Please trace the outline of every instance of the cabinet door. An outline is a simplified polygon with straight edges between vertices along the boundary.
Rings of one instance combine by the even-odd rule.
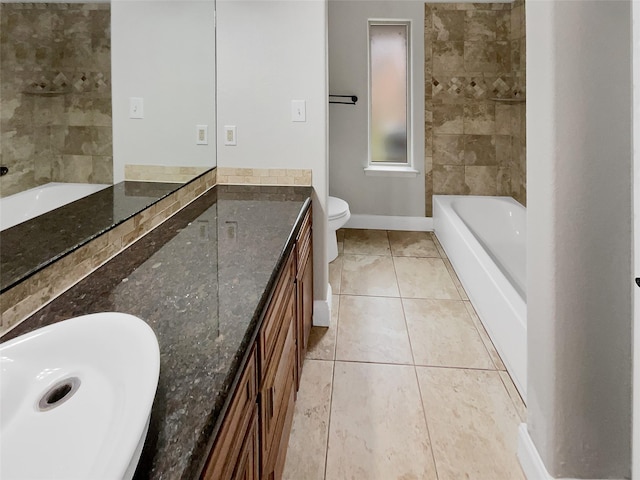
[[[257,375],[256,354],[254,348],[250,356],[225,417],[202,475],[202,480],[231,480],[235,478],[233,474],[238,463],[246,436],[251,427],[256,408],[257,396]]]
[[[273,364],[269,366],[266,377],[262,385],[260,398],[261,430],[262,478],[268,479],[273,477],[279,452],[282,447],[282,439],[284,435],[288,441],[289,431],[286,427],[288,413],[293,411],[293,403],[291,399],[295,391],[295,371],[296,361],[295,338],[295,321],[294,294],[291,290],[283,328],[286,334],[285,340],[281,347],[277,348]]]
[[[254,411],[253,419],[244,441],[244,442],[233,477],[234,480],[259,480],[259,459],[260,451],[258,425],[258,408],[256,404]]]

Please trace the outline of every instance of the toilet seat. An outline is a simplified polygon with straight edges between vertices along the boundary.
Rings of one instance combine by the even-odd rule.
[[[349,205],[343,200],[339,198],[328,196],[328,220],[330,221],[339,219],[348,215],[349,213]]]

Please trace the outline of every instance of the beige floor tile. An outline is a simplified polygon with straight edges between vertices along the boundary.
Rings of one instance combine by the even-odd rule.
[[[443,260],[447,269],[458,292],[462,300],[469,300],[468,296],[461,283],[449,259],[445,258]]]
[[[458,299],[459,301],[460,296],[442,259],[438,258],[423,258],[393,257],[401,295],[404,298]]]
[[[341,284],[341,280],[343,264],[343,258],[340,254],[333,262],[329,263],[329,281],[333,294],[340,294]]]
[[[497,371],[491,371],[416,367],[424,406],[432,442],[439,480],[458,480],[464,478],[479,480],[519,480],[524,478],[516,456],[517,442],[517,430],[520,420]]]
[[[385,480],[396,479],[435,480],[436,476],[414,368],[408,366],[336,362],[327,459],[326,479],[335,480],[342,479]]]
[[[336,233],[338,249],[338,253],[341,254],[344,252],[344,243],[345,229],[339,229]]]
[[[341,294],[384,296],[399,297],[399,292],[392,257],[380,256],[350,255],[346,254],[342,256],[343,262],[341,285],[340,290]]]
[[[335,360],[336,335],[338,328],[340,299],[340,295],[332,295],[332,301],[331,322],[329,327],[312,327],[309,335],[309,339],[307,349],[306,358],[310,359],[325,360]]]
[[[389,231],[388,233],[392,254],[395,256],[422,257],[439,257],[440,255],[434,243],[430,232]]]
[[[521,421],[526,423],[526,406],[523,401],[513,381],[508,372],[504,371],[499,371],[500,376],[507,391],[515,407]]]
[[[448,258],[435,232],[432,232],[432,239],[439,253],[442,258]]]
[[[344,254],[374,255],[391,255],[391,253],[387,231],[381,230],[372,230],[346,229],[344,239]]]
[[[305,361],[296,403],[291,434],[289,440],[283,480],[324,480],[326,454],[333,371],[333,362],[313,360]]]
[[[340,302],[340,322],[337,337],[336,360],[342,360],[385,363],[412,364],[412,356],[401,300],[396,298],[357,296],[342,295]]]
[[[475,325],[490,356],[494,364],[496,369],[506,371],[506,368],[503,362],[487,332],[470,301],[465,301],[465,306]]]
[[[471,318],[462,301],[450,300],[402,299],[415,365],[461,367],[487,369],[494,369],[494,365]]]

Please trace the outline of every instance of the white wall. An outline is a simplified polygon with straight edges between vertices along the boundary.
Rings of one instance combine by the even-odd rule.
[[[215,166],[215,23],[215,0],[113,0],[111,10],[114,183],[124,180],[124,164],[179,166]],[[144,97],[144,119],[129,119],[129,97]],[[196,128],[198,124],[209,125],[209,145],[196,145]]]
[[[631,190],[631,0],[553,1],[529,0],[526,5],[527,19],[528,257],[528,431],[548,471],[553,477],[582,478],[630,478],[631,458],[632,298]]]
[[[326,0],[289,1],[283,0],[266,1],[218,0],[217,9],[218,74],[217,79],[218,95],[218,166],[224,167],[312,169],[314,192],[314,296],[317,301],[327,299],[328,273],[326,250],[327,145]],[[295,123],[291,121],[291,100],[306,100],[306,122]],[[235,125],[237,129],[237,146],[224,146],[223,125]]]
[[[632,51],[633,59],[633,132],[634,146],[633,177],[634,181],[633,185],[634,201],[633,207],[634,215],[634,234],[633,245],[634,267],[634,277],[640,277],[640,4],[632,1],[633,41]],[[640,480],[640,288],[634,288],[634,329],[633,408],[633,441],[632,468],[633,478]]]
[[[331,94],[356,94],[359,100],[356,106],[340,105],[331,105],[329,109],[329,193],[348,201],[352,214],[361,214],[423,217],[425,212],[424,129],[424,3],[416,1],[401,1],[329,0],[329,89]],[[372,18],[411,20],[412,74],[412,151],[414,158],[414,166],[420,173],[417,177],[403,178],[365,176],[364,169],[368,162],[368,99],[367,20]]]

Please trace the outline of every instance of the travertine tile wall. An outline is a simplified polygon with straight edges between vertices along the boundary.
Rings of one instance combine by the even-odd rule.
[[[524,149],[524,104],[513,104],[494,100],[524,97],[524,6],[522,0],[515,3],[425,3],[425,96],[426,216],[432,216],[432,194],[511,195],[523,204],[526,193],[522,164]]]
[[[526,206],[526,102],[511,104],[511,116],[512,154],[510,158],[511,180],[511,195],[522,204]],[[512,62],[512,73],[518,96],[525,97],[526,92],[526,39],[525,16],[525,0],[515,0],[512,6],[511,15],[511,40]]]
[[[256,185],[285,185],[308,186],[312,186],[312,170],[308,169],[275,169],[243,168],[219,167],[218,172],[217,180],[219,184]]]
[[[0,196],[5,196],[51,181],[95,183],[112,183],[112,140],[110,26],[110,4],[104,3],[0,3],[0,132],[1,138],[0,163],[9,168],[9,173],[0,178]]]
[[[93,240],[0,295],[0,335],[12,328],[95,270],[216,184],[216,170],[213,169],[135,216]]]
[[[127,164],[125,167],[125,180],[130,181],[160,182],[175,183],[184,183],[189,181],[199,175],[210,169],[210,167],[167,166],[155,165],[141,165]]]

